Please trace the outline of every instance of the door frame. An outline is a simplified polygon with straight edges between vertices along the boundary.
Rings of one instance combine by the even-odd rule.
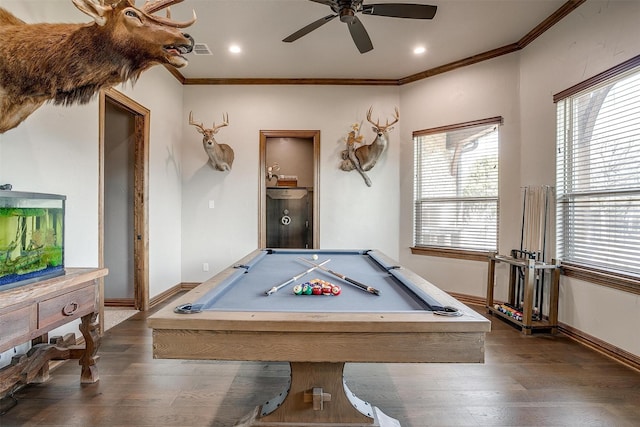
[[[149,159],[150,110],[113,88],[100,90],[99,99],[99,195],[98,199],[99,207],[99,233],[98,237],[99,251],[99,266],[104,268],[104,196],[105,174],[104,166],[105,122],[106,103],[110,102],[131,113],[134,117],[134,237],[134,302],[134,308],[141,311],[146,311],[149,307],[149,292],[148,249],[149,245],[148,220],[148,181]],[[100,319],[104,318],[104,281],[100,285]],[[101,332],[103,327],[101,320],[100,324]]]
[[[319,233],[319,216],[320,206],[319,202],[320,166],[320,130],[260,130],[259,167],[259,218],[258,228],[259,232],[259,248],[266,248],[266,192],[267,182],[266,147],[268,138],[296,138],[311,139],[313,143],[313,195],[312,248],[320,248]]]

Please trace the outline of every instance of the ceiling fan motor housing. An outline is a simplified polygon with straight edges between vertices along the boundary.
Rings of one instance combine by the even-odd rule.
[[[355,14],[360,3],[362,2],[347,0],[339,0],[338,3],[339,9],[338,13],[340,17],[341,22],[350,24],[356,21]]]

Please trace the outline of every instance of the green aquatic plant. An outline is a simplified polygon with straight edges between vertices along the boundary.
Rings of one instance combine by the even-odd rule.
[[[17,208],[13,207],[9,208],[4,207],[0,209],[0,216],[12,217],[16,216],[25,217],[38,217],[45,216],[48,211],[44,208]]]

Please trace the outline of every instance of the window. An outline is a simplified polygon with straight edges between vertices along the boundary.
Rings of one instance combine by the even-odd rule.
[[[556,96],[557,114],[557,256],[565,263],[602,270],[616,274],[640,275],[640,170],[640,68],[636,57],[634,68],[627,63],[617,72],[608,72],[605,78],[601,77],[561,96]]]
[[[476,251],[496,251],[498,235],[498,208],[499,136],[498,128],[502,121],[501,117],[488,119],[440,128],[413,132],[415,165],[414,198],[414,244],[417,248],[426,247]]]

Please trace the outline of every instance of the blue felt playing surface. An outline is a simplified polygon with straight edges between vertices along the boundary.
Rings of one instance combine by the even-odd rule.
[[[203,310],[234,311],[280,311],[303,312],[391,312],[428,311],[441,308],[441,304],[405,277],[398,265],[386,265],[377,255],[375,251],[356,251],[298,250],[274,249],[262,251],[250,261],[243,265],[236,265],[234,274],[223,281],[211,291],[192,304]],[[317,269],[268,296],[266,291],[283,283],[312,266],[298,258],[303,258],[317,264],[330,259],[324,267],[379,290],[381,295],[371,294],[327,272]],[[343,292],[337,296],[313,295],[294,295],[293,290],[294,284],[302,284],[313,279],[321,279],[340,286]],[[319,255],[317,260],[312,259],[313,254]]]

